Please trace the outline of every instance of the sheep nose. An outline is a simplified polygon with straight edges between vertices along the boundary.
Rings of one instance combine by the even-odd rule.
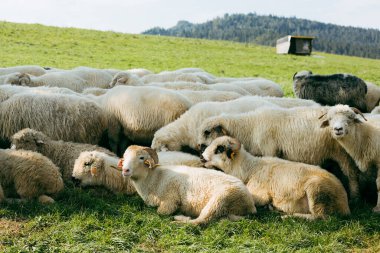
[[[130,169],[126,168],[128,169],[123,169],[124,174],[125,173],[129,173],[130,171]]]
[[[343,127],[334,127],[334,130],[337,131],[342,131],[343,129]]]
[[[208,161],[202,156],[204,155],[200,155],[200,159],[202,163],[206,163]]]

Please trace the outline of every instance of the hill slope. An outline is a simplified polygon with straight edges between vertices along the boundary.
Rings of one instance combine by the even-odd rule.
[[[315,53],[318,57],[303,57],[288,55],[277,55],[274,48],[250,44],[246,45],[227,41],[212,41],[196,39],[175,38],[162,36],[136,35],[69,28],[60,28],[37,25],[31,25],[0,22],[0,41],[1,65],[6,66],[26,64],[33,64],[63,68],[70,68],[82,65],[101,68],[116,68],[123,69],[143,67],[156,71],[169,70],[184,67],[200,67],[218,76],[230,76],[234,77],[259,76],[273,80],[282,85],[287,93],[291,94],[292,75],[296,72],[303,69],[311,70],[316,73],[325,74],[341,72],[346,73],[351,73],[369,81],[380,83],[380,61],[362,58],[341,56],[321,53]]]
[[[319,51],[344,55],[348,55],[372,58],[380,58],[380,30],[341,26],[302,19],[258,15],[252,13],[248,14],[236,14],[230,15],[226,14],[222,17],[218,17],[210,21],[198,24],[193,24],[186,21],[179,21],[176,26],[168,29],[157,27],[151,29],[144,32],[144,34],[148,34],[198,38],[221,40],[228,40],[242,42],[248,42],[263,45],[275,46],[276,40],[287,35],[301,35],[316,36],[314,43],[314,48]]]

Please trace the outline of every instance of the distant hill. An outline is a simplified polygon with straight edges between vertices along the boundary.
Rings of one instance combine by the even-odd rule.
[[[313,43],[313,48],[316,50],[329,53],[380,59],[380,30],[341,26],[302,19],[279,17],[271,15],[267,16],[251,14],[226,14],[222,17],[218,17],[210,21],[199,24],[194,24],[187,21],[179,21],[176,26],[168,29],[157,27],[148,30],[142,33],[145,34],[172,36],[234,41],[246,43],[254,43],[262,45],[275,46],[277,39],[287,35],[296,35],[317,36]]]

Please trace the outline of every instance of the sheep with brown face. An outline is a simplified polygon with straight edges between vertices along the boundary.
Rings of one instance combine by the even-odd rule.
[[[245,215],[256,212],[252,197],[243,183],[238,179],[220,172],[199,168],[183,166],[169,166],[159,165],[158,155],[154,150],[148,147],[134,146],[129,146],[125,153],[121,162],[122,168],[122,175],[130,178],[138,193],[147,205],[152,206],[158,206],[158,213],[164,215],[169,215],[179,210],[185,215],[175,216],[177,221],[195,224],[206,224],[212,220],[223,216],[227,216],[232,220],[238,219]],[[189,217],[196,217],[194,220]]]
[[[22,199],[30,199],[37,198],[42,203],[54,203],[53,199],[46,195],[53,195],[61,191],[64,186],[61,175],[57,167],[47,158],[36,152],[21,150],[0,149],[0,202],[6,201],[5,197],[17,194]]]
[[[323,218],[331,214],[335,214],[346,215],[350,214],[348,203],[347,195],[343,186],[335,176],[317,166],[289,161],[273,157],[255,157],[247,152],[237,139],[227,136],[223,136],[215,139],[206,149],[202,154],[206,168],[216,168],[220,169],[226,173],[236,177],[245,182],[257,206],[271,205],[277,209],[293,216],[301,217],[309,219],[319,218]]]
[[[366,118],[364,116],[358,109],[350,107],[346,105],[337,105],[330,108],[327,113],[321,116],[322,121],[321,128],[328,128],[332,137],[351,155],[360,170],[364,173],[375,176],[378,194],[377,204],[372,211],[380,213],[380,128],[372,123],[366,122]]]

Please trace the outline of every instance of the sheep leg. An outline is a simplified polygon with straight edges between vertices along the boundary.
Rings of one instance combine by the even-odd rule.
[[[377,199],[377,205],[373,208],[373,212],[378,213],[380,213],[380,169],[378,169],[377,173],[377,177],[376,182],[378,194]],[[379,165],[378,168],[380,168]]]
[[[213,219],[221,216],[222,215],[222,211],[224,207],[226,201],[225,196],[222,195],[224,194],[217,194],[212,197],[211,197],[209,201],[206,205],[202,210],[199,216],[195,219],[193,219],[186,222],[194,225],[198,225],[205,224],[209,222]]]
[[[161,215],[169,215],[175,212],[178,208],[178,204],[172,201],[161,201],[160,205],[157,210],[157,213]]]
[[[4,201],[5,199],[5,197],[2,186],[1,185],[0,183],[0,203]]]
[[[190,218],[192,217],[181,215],[176,215],[175,217],[174,215],[174,220],[178,222],[186,222],[192,219]]]
[[[282,219],[292,218],[296,217],[298,218],[302,218],[308,220],[314,220],[319,217],[314,216],[316,215],[311,214],[296,213],[290,214],[281,216]]]
[[[42,195],[38,197],[38,201],[42,204],[50,204],[55,202],[54,199],[53,199],[50,197],[46,195]]]
[[[350,201],[352,202],[356,202],[359,198],[359,189],[358,180],[357,176],[355,172],[356,171],[356,167],[354,163],[351,159],[347,154],[342,154],[340,161],[338,163],[344,175],[348,177],[349,191]]]
[[[238,221],[244,219],[244,217],[242,216],[231,214],[230,214],[227,216],[230,221]]]

